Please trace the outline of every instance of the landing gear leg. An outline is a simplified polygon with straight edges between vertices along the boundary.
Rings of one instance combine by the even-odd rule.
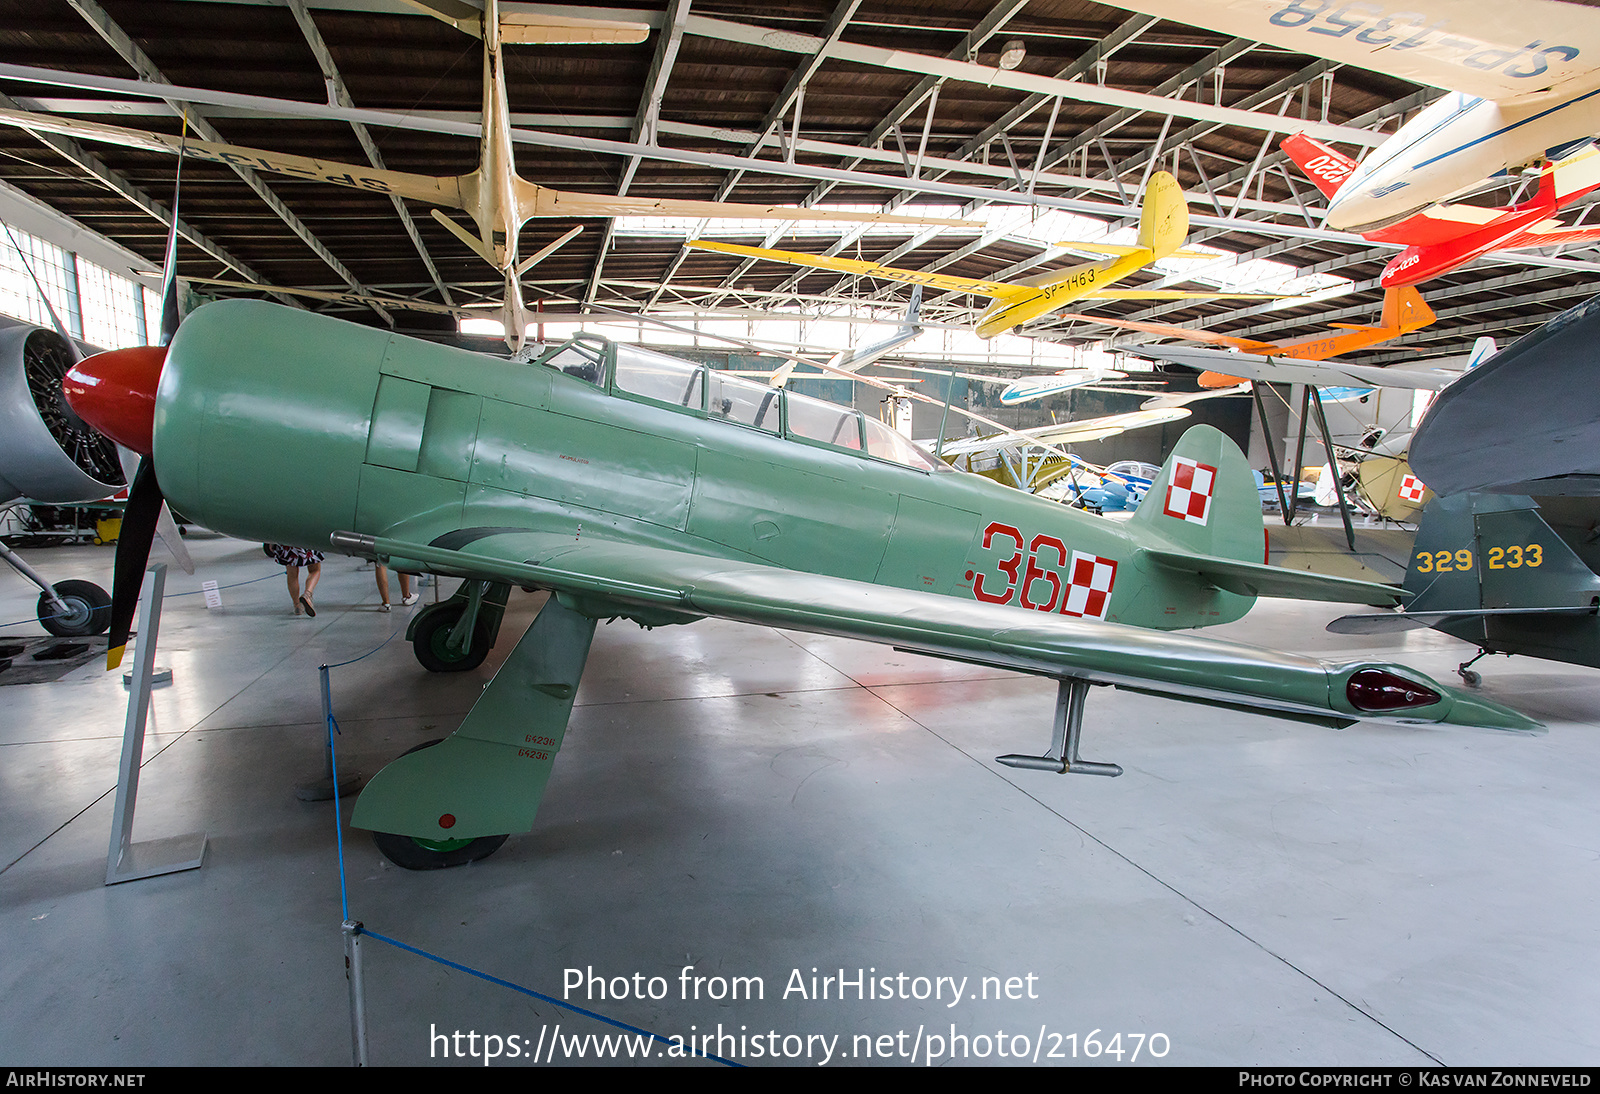
[[[1049,754],[1042,756],[1030,756],[1014,754],[997,757],[997,762],[1014,767],[1050,771],[1063,774],[1070,773],[1098,775],[1113,777],[1120,776],[1124,771],[1119,765],[1082,760],[1079,756],[1083,716],[1089,685],[1086,681],[1074,678],[1061,678],[1059,683],[1052,742]]]
[[[374,831],[379,850],[399,865],[412,870],[459,865],[494,852],[510,833],[530,830],[562,741],[595,628],[595,621],[570,609],[552,596],[451,737],[401,756],[377,773],[360,795],[351,824]]]
[[[1479,687],[1481,683],[1481,675],[1475,671],[1472,671],[1470,667],[1483,657],[1488,655],[1489,651],[1481,648],[1479,654],[1458,666],[1457,671],[1466,686],[1473,688]]]

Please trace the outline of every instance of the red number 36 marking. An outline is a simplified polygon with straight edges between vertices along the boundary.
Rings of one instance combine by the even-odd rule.
[[[1007,559],[998,563],[997,567],[1008,579],[1002,596],[985,590],[983,583],[983,574],[977,574],[974,578],[974,595],[980,601],[998,604],[1007,604],[1012,600],[1018,578],[1018,569],[1021,563],[1024,538],[1017,529],[994,521],[985,529],[981,545],[986,550],[990,549],[996,535],[1008,536],[1015,545],[1015,552]]]
[[[1063,575],[1069,565],[1068,553],[1061,539],[1047,535],[1037,535],[1029,542],[1017,528],[994,521],[985,528],[981,544],[984,550],[999,550],[1003,552],[994,563],[995,570],[1005,577],[1005,588],[1000,591],[985,587],[984,579],[986,575],[997,585],[995,573],[971,573],[974,595],[979,601],[997,604],[1010,604],[1015,596],[1021,607],[1050,613],[1060,606],[1065,609]],[[1025,571],[1023,565],[1025,542],[1027,546]]]

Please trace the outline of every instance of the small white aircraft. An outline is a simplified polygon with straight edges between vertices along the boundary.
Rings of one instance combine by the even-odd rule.
[[[1128,378],[1128,374],[1115,369],[1088,367],[1065,369],[1053,374],[1018,379],[1009,384],[999,397],[1003,406],[1013,406],[1067,391],[1097,384],[1107,380],[1122,380]]]
[[[1262,42],[1455,92],[1427,108],[1368,156],[1329,203],[1327,226],[1354,232],[1374,231],[1470,189],[1499,172],[1560,158],[1600,129],[1600,9],[1556,0],[1520,0],[1517,4],[1480,0],[1364,0],[1353,4],[1328,0],[1116,0],[1121,7]]]

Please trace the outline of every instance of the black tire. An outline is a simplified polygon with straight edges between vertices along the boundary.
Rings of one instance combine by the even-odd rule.
[[[440,673],[469,671],[481,665],[489,652],[490,642],[487,624],[480,618],[475,626],[468,650],[463,654],[449,649],[446,644],[461,615],[461,609],[432,612],[419,621],[412,644],[417,661],[428,671]]]
[[[84,637],[104,633],[109,627],[111,620],[111,597],[106,591],[91,582],[76,580],[68,580],[53,585],[56,595],[68,607],[68,614],[62,616],[51,606],[49,595],[41,593],[37,606],[37,614],[41,625],[51,634],[58,637]]]
[[[373,832],[373,839],[380,852],[396,865],[409,870],[441,869],[464,865],[484,858],[498,850],[509,839],[508,835],[486,836],[467,840],[438,843],[390,833]]]
[[[463,865],[487,857],[507,841],[508,835],[485,836],[465,840],[443,841],[430,841],[391,833],[373,832],[374,841],[380,852],[397,865],[410,870],[440,869]],[[402,756],[426,749],[440,743],[440,738],[409,748]]]

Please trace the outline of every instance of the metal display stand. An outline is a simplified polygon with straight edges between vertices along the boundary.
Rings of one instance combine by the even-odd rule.
[[[145,578],[135,654],[108,856],[105,884],[109,885],[201,867],[207,839],[203,831],[134,844],[131,840],[146,724],[148,716],[156,642],[167,566],[160,564],[150,568]]]

